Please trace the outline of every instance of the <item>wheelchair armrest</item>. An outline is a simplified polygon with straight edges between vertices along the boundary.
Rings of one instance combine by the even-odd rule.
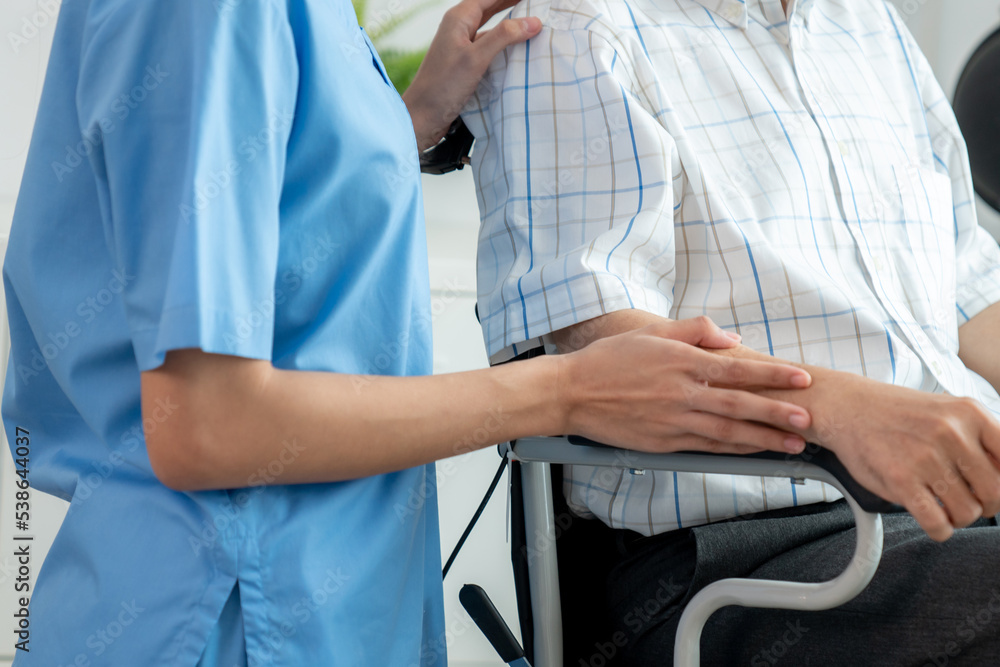
[[[811,478],[826,481],[831,477],[866,511],[874,513],[890,513],[904,511],[901,506],[888,502],[859,484],[850,474],[832,451],[810,444],[803,453],[796,455],[768,452],[745,455],[716,454],[701,452],[685,452],[652,454],[612,447],[580,436],[523,438],[511,444],[510,451],[516,459],[527,462],[543,462],[650,470],[663,470],[792,478],[797,479]]]
[[[857,482],[832,451],[814,444],[807,444],[806,449],[800,454],[794,455],[770,451],[741,455],[744,458],[785,463],[791,468],[790,472],[794,472],[796,463],[811,463],[829,472],[840,482],[861,507],[870,512],[889,513],[904,511],[902,507],[881,498]],[[567,438],[572,445],[613,448],[580,436],[571,436]],[[683,453],[696,456],[712,457],[733,456],[704,452],[683,452]]]

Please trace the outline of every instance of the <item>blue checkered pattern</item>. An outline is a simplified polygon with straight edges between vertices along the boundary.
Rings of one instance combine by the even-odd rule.
[[[977,222],[966,149],[946,97],[896,10],[880,0],[796,0],[787,16],[777,0],[554,0],[522,2],[513,13],[540,16],[545,26],[541,35],[498,56],[463,117],[477,138],[473,162],[482,219],[479,247],[479,307],[486,344],[494,363],[546,342],[549,333],[613,311],[634,307],[677,319],[706,315],[725,328],[741,333],[747,346],[784,359],[837,369],[916,389],[973,396],[1000,412],[998,393],[959,361],[957,327],[1000,298],[1000,250]],[[763,510],[840,497],[826,485],[758,479],[576,467],[566,475],[571,505],[615,525],[650,534]]]

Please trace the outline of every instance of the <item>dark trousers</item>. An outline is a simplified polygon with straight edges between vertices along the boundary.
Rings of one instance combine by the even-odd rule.
[[[981,520],[941,545],[930,540],[908,514],[883,515],[885,534],[884,556],[872,582],[856,599],[838,608],[820,613],[727,607],[711,616],[701,640],[703,665],[765,667],[770,665],[859,667],[886,666],[942,667],[960,665],[1000,667],[1000,531],[994,518]],[[762,513],[752,518],[727,521],[646,538],[627,531],[616,531],[619,557],[607,582],[607,600],[624,664],[649,667],[671,664],[676,627],[685,604],[704,586],[722,578],[737,577],[813,582],[829,580],[842,572],[853,555],[855,536],[853,517],[844,500],[836,503]]]

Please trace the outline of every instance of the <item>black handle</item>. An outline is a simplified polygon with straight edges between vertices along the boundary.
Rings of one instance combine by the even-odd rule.
[[[459,596],[460,602],[483,633],[504,662],[509,663],[524,657],[524,652],[500,614],[486,593],[480,586],[473,584],[467,584],[462,587]]]

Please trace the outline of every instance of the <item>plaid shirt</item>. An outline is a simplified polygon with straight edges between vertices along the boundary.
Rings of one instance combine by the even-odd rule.
[[[541,16],[545,27],[541,35],[498,56],[463,117],[477,138],[473,162],[482,220],[478,260],[479,305],[486,345],[494,363],[545,343],[549,333],[616,310],[636,308],[677,319],[703,315],[743,335],[745,345],[780,358],[856,373],[887,383],[975,397],[998,413],[1000,398],[985,380],[968,370],[958,358],[958,327],[1000,297],[1000,250],[977,222],[966,149],[948,101],[898,13],[882,0],[796,0],[787,17],[777,0],[554,0],[521,2],[513,14]],[[833,499],[838,492],[817,482],[797,487],[788,480],[575,467],[567,473],[567,492],[572,508],[647,535],[757,511]]]

